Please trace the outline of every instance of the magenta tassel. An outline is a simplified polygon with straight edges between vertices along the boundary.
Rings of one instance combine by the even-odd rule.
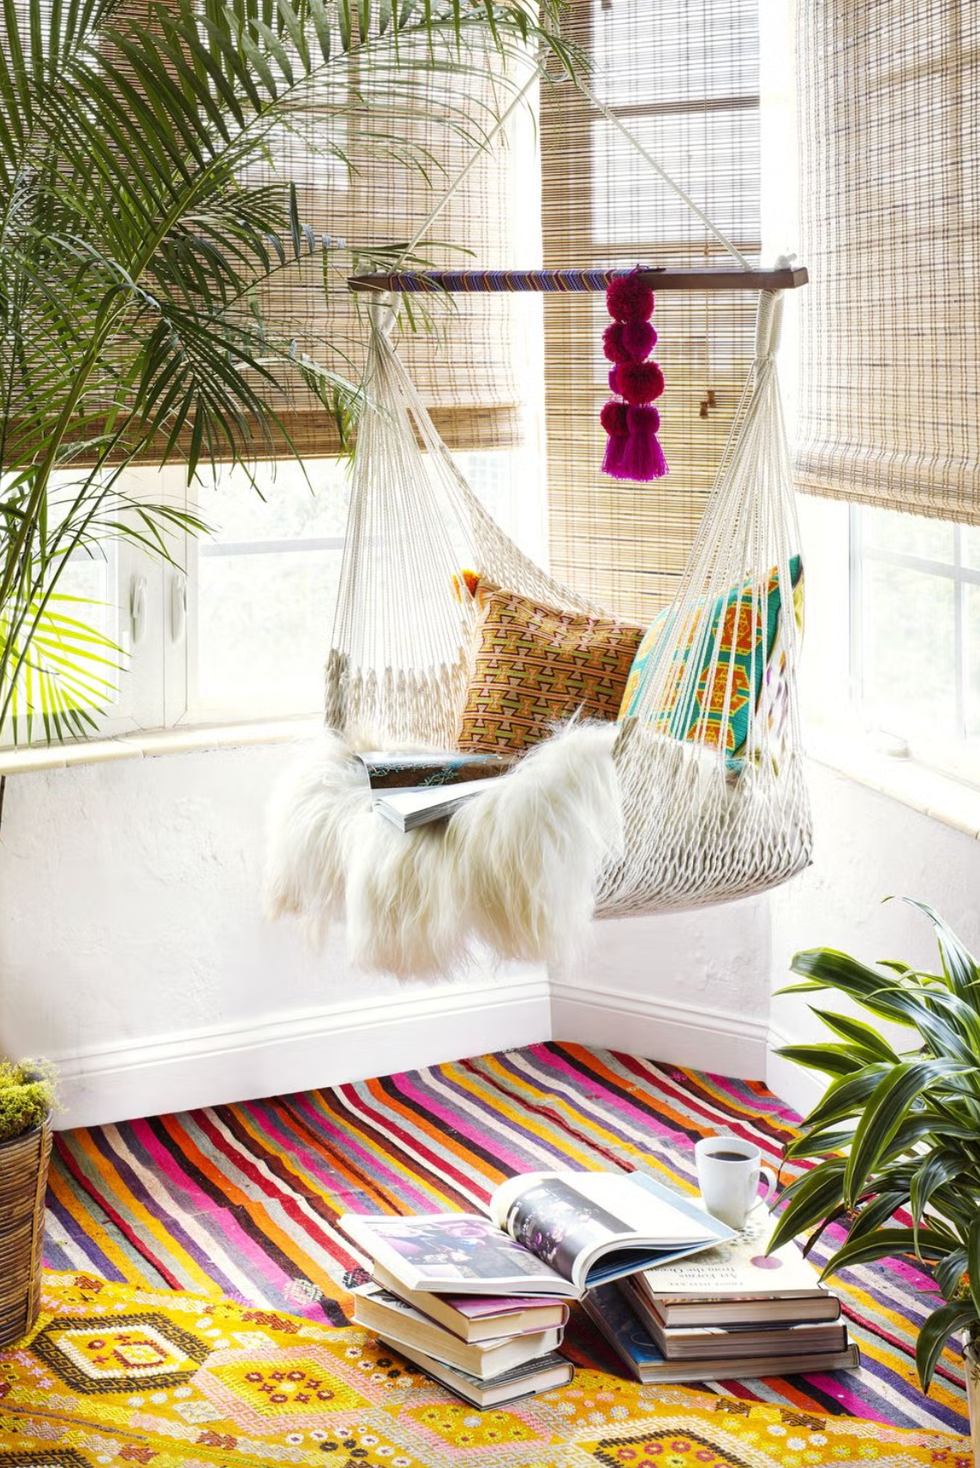
[[[656,431],[660,425],[660,415],[655,408],[640,406],[628,409],[627,420],[629,430],[621,460],[622,477],[637,481],[648,481],[666,476],[669,471]]]
[[[603,473],[618,479],[628,479],[632,477],[624,468],[624,460],[630,439],[625,435],[609,434],[607,444],[601,468]]]

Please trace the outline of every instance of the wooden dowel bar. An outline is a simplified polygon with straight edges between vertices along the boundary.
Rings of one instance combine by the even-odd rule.
[[[447,293],[567,292],[604,291],[613,280],[633,272],[623,270],[542,270],[538,271],[446,271],[378,273],[349,277],[348,284],[350,291],[369,293]],[[808,272],[803,266],[768,270],[682,269],[654,268],[639,270],[638,275],[657,291],[751,291],[755,292],[791,290],[808,284]]]

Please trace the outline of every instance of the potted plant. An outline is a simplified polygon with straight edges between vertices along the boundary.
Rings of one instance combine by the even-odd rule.
[[[25,1336],[35,1322],[39,1311],[46,1179],[51,1145],[50,1116],[53,1103],[53,1083],[48,1069],[28,1059],[16,1065],[0,1061],[0,1348]]]
[[[924,903],[912,902],[934,925],[938,939],[941,973],[922,972],[903,962],[884,961],[874,968],[838,951],[822,948],[796,953],[791,966],[805,981],[782,989],[782,993],[840,990],[873,1016],[908,1030],[909,1047],[896,1050],[873,1024],[833,1010],[813,1009],[836,1038],[824,1043],[783,1046],[779,1054],[831,1077],[825,1096],[806,1118],[800,1137],[785,1149],[785,1161],[815,1160],[815,1164],[783,1192],[785,1204],[769,1248],[810,1229],[809,1249],[829,1223],[843,1223],[848,1239],[829,1260],[823,1274],[888,1256],[909,1254],[930,1265],[943,1300],[927,1317],[916,1344],[916,1364],[923,1389],[927,1391],[939,1358],[951,1334],[965,1333],[967,1383],[976,1464],[980,1464],[980,1153],[980,965],[938,915]],[[893,1218],[898,1210],[911,1214],[911,1223],[901,1225]]]

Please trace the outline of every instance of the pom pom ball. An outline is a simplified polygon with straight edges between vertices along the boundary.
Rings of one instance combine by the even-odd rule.
[[[621,347],[626,356],[610,359],[619,362],[625,360],[642,361],[649,355],[657,341],[657,331],[649,321],[627,321],[620,325],[620,337]]]
[[[619,364],[610,375],[612,390],[632,405],[646,404],[663,394],[665,384],[663,374],[658,364],[652,361],[648,362]]]
[[[607,289],[606,298],[609,314],[619,321],[648,321],[654,309],[654,296],[652,290],[636,273],[614,279]]]
[[[609,435],[624,436],[628,433],[628,409],[625,403],[613,401],[608,401],[600,411],[600,424]]]
[[[603,331],[603,351],[607,360],[617,364],[633,360],[632,355],[625,345],[623,339],[624,327],[623,323],[615,322]]]
[[[626,431],[630,432],[643,431],[653,433],[658,432],[661,425],[661,415],[657,408],[651,405],[629,406],[626,411]]]

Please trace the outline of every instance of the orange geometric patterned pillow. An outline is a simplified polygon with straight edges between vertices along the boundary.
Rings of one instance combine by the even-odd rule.
[[[481,581],[474,594],[480,610],[475,639],[475,654],[461,719],[458,746],[461,750],[485,752],[520,751],[548,737],[553,725],[580,713],[582,718],[615,720],[643,629],[614,621],[557,610]]]

